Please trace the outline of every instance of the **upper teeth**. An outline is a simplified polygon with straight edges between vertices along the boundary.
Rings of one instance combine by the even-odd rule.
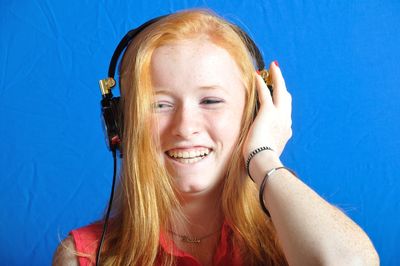
[[[171,150],[167,152],[169,156],[176,158],[192,158],[202,156],[209,154],[210,150],[205,148],[204,149],[187,151]]]

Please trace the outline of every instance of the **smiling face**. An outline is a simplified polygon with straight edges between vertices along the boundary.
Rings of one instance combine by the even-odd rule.
[[[181,41],[159,47],[154,52],[151,62],[152,81],[155,92],[154,112],[156,125],[153,137],[159,139],[161,155],[169,172],[174,178],[180,191],[186,193],[196,193],[207,192],[218,186],[226,172],[228,163],[233,150],[236,146],[240,132],[241,122],[245,101],[245,88],[241,79],[241,73],[235,62],[227,51],[206,39],[197,39]]]

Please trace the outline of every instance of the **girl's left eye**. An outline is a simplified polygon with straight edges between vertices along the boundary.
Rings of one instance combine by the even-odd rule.
[[[203,104],[216,104],[221,103],[224,101],[220,99],[205,99],[200,102]]]

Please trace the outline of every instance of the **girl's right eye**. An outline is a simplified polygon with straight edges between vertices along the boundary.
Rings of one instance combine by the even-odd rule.
[[[172,110],[173,110],[173,105],[171,103],[165,102],[156,102],[152,104],[152,108],[154,111],[155,112],[166,112]]]

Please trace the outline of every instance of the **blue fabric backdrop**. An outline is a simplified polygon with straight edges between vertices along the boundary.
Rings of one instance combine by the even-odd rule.
[[[104,210],[110,190],[112,167],[112,156],[106,149],[99,116],[100,93],[96,82],[106,76],[109,60],[117,43],[126,31],[153,17],[186,8],[197,7],[209,7],[246,29],[262,50],[266,61],[278,60],[293,98],[293,136],[282,158],[285,163],[296,170],[303,180],[330,202],[340,207],[369,234],[381,257],[382,265],[399,265],[400,211],[399,196],[400,134],[400,80],[399,76],[400,44],[400,2],[396,0],[376,1],[302,1],[298,0],[282,1],[172,1],[159,0],[151,1],[62,1],[28,0],[12,1],[2,0],[0,4],[1,15],[0,70],[0,135],[2,140],[0,158],[0,199],[3,203],[0,214],[0,257],[2,265],[48,265],[60,238],[64,238],[70,230],[98,219]]]

